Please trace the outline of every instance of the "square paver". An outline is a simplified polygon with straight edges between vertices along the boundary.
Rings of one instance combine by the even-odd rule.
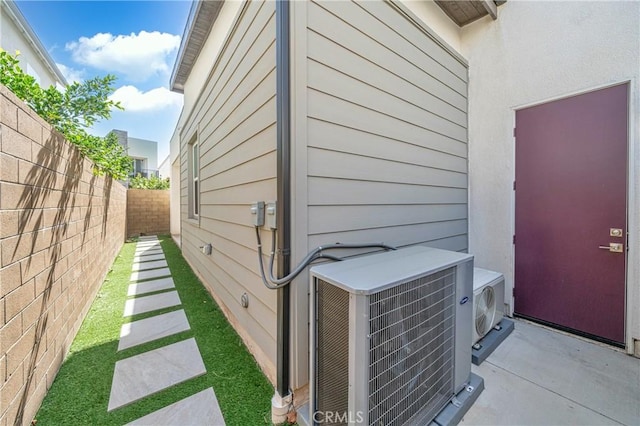
[[[136,271],[131,274],[130,281],[136,281],[145,280],[153,278],[157,278],[171,275],[169,268],[163,268],[159,269],[140,271]]]
[[[136,251],[134,255],[136,257],[141,257],[153,255],[163,254],[163,250],[161,249],[154,249],[150,250],[146,250]]]
[[[143,251],[157,250],[161,250],[163,248],[159,245],[152,245],[150,246],[140,246],[136,247],[136,252]]]
[[[121,407],[177,384],[206,373],[206,369],[194,338],[186,340],[127,358],[116,362],[108,408],[108,412]]]
[[[209,388],[205,390],[188,397],[127,424],[126,426],[132,426],[155,425],[159,426],[180,425],[210,425],[223,426],[225,423],[216,397],[213,388]]]
[[[154,254],[134,257],[133,261],[134,265],[136,263],[152,261],[159,260],[164,260],[165,258],[164,254],[160,253],[158,254]]]
[[[157,236],[153,235],[149,236],[141,236],[139,237],[139,241],[156,241],[158,240]]]
[[[134,263],[132,267],[132,271],[140,271],[160,268],[168,266],[166,261],[164,260],[159,260],[157,261],[146,262],[140,263]]]
[[[118,351],[122,350],[158,339],[164,337],[179,333],[190,329],[190,327],[184,310],[179,310],[124,324],[121,326],[120,338],[118,347]]]
[[[170,276],[165,278],[137,283],[133,283],[129,285],[128,290],[127,296],[132,296],[144,294],[169,289],[175,287],[173,280]]]
[[[168,292],[153,295],[140,297],[132,299],[126,300],[123,316],[124,317],[130,316],[161,309],[173,306],[177,306],[181,304],[181,301],[177,292],[178,291],[172,291]]]
[[[137,247],[149,246],[154,245],[160,245],[160,241],[156,240],[151,240],[149,241],[142,241],[137,243]]]

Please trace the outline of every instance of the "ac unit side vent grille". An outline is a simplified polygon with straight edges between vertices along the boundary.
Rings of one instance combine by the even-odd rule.
[[[317,385],[317,411],[327,413],[344,413],[348,412],[349,368],[349,293],[322,280],[317,280],[317,350],[316,363],[317,373],[316,377]]]
[[[369,367],[369,425],[414,424],[420,419],[432,419],[451,397],[454,391],[455,296],[456,268],[450,268],[370,295],[369,314],[370,348]]]

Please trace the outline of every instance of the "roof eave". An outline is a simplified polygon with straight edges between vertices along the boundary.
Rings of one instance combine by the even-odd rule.
[[[36,51],[37,54],[41,57],[48,68],[58,79],[62,85],[67,85],[68,83],[65,77],[57,66],[55,62],[41,42],[24,17],[19,9],[12,0],[2,0],[2,4],[6,6],[9,12],[9,16],[16,24],[25,35]]]
[[[194,0],[191,7],[176,60],[173,69],[170,81],[170,87],[173,92],[183,93],[184,89],[184,85],[190,73],[211,30],[217,19],[224,0]]]

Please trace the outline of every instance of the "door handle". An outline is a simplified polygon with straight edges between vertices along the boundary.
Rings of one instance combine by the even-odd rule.
[[[609,243],[609,245],[607,246],[602,246],[602,245],[598,247],[600,249],[607,250],[614,253],[622,253],[623,251],[623,244],[619,243]]]

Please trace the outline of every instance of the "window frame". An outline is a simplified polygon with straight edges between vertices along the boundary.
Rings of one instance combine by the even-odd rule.
[[[199,223],[200,211],[200,170],[199,143],[197,135],[196,133],[189,141],[187,145],[187,174],[188,178],[187,183],[187,196],[188,194],[187,207],[188,219]]]
[[[192,171],[191,169],[192,177],[191,181],[192,189],[192,213],[194,218],[199,217],[200,211],[200,193],[199,170],[199,145],[197,139],[191,144]]]

